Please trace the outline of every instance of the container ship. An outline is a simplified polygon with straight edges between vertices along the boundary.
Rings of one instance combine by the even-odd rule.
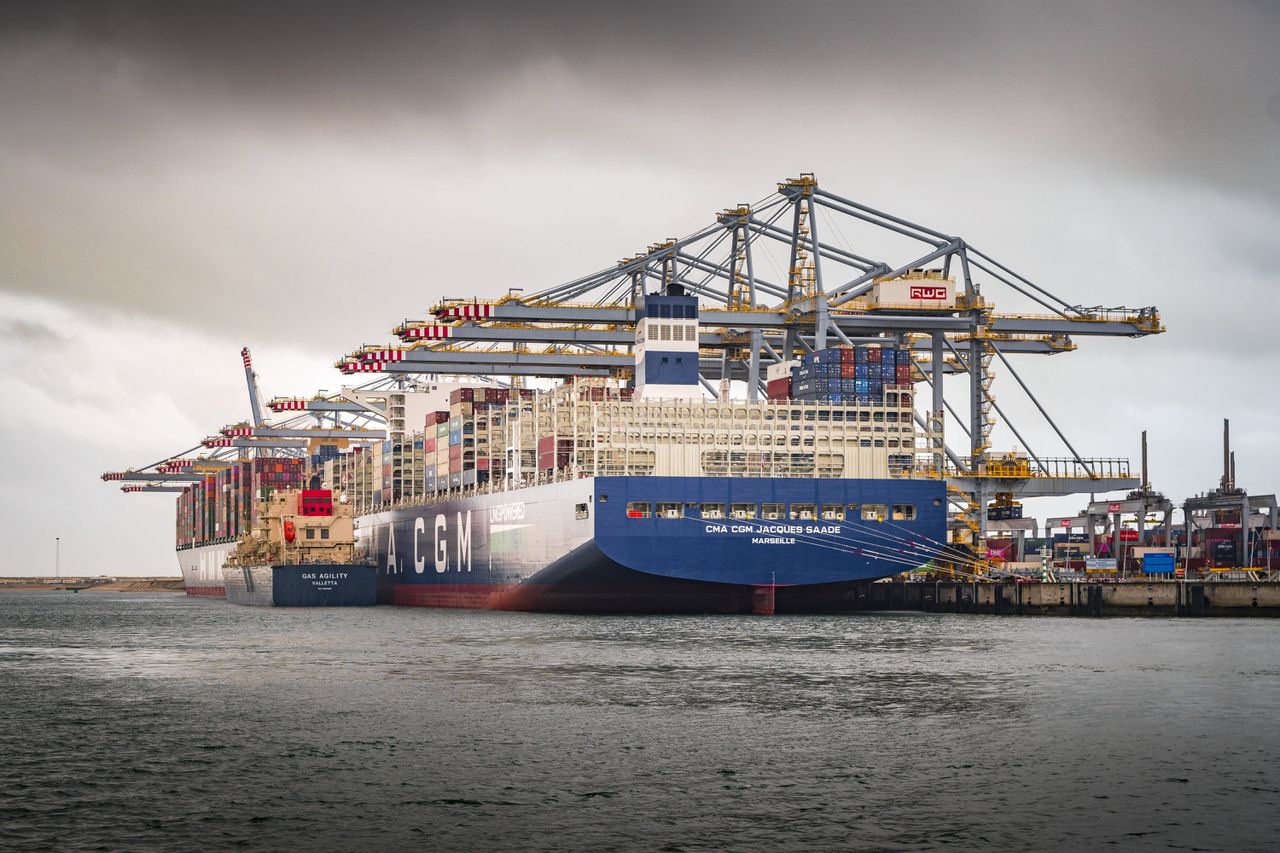
[[[420,431],[407,429],[397,439],[353,449],[318,443],[308,458],[236,460],[183,490],[178,500],[178,554],[190,594],[226,594],[221,565],[241,531],[254,522],[255,505],[274,490],[331,488],[354,506],[358,562],[378,568],[378,602],[401,605],[559,611],[756,612],[835,610],[849,607],[857,584],[924,566],[946,550],[946,484],[935,478],[912,478],[917,439],[908,353],[888,345],[829,347],[771,369],[766,400],[707,400],[696,376],[698,300],[684,295],[650,295],[636,333],[634,385],[608,379],[572,378],[544,391],[442,383],[427,393],[399,395],[400,407],[440,406],[423,414]]]
[[[379,374],[335,394],[271,400],[275,421],[264,417],[247,349],[243,353],[253,418],[203,442],[210,453],[114,474],[131,491],[177,492],[177,554],[190,595],[226,596],[225,563],[240,536],[258,522],[255,507],[278,491],[329,491],[352,507],[356,562],[376,567],[378,602],[399,605],[579,611],[754,612],[840,610],[850,607],[859,584],[905,572],[945,568],[951,577],[981,575],[1005,528],[1021,523],[1021,498],[1137,489],[1126,459],[1081,457],[1013,368],[1012,359],[1072,352],[1074,335],[1139,338],[1165,331],[1156,308],[1086,308],[1056,296],[965,241],[831,193],[808,174],[785,181],[764,201],[723,209],[710,225],[683,238],[661,241],[596,273],[528,295],[520,287],[490,301],[443,298],[427,320],[407,320],[394,330],[400,343],[360,347],[335,364],[345,374]],[[997,408],[990,389],[996,366],[1012,375],[1072,455],[991,448]],[[873,259],[849,248],[887,238],[923,251],[905,262]],[[991,297],[999,286],[1051,313],[999,313]],[[962,377],[964,418],[943,394],[949,373]],[[947,409],[965,437],[963,448],[946,441]],[[818,240],[818,212],[830,215]]]

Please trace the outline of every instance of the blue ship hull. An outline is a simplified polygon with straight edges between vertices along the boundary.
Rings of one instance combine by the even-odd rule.
[[[585,478],[512,491],[458,498],[362,516],[356,520],[359,560],[377,566],[379,602],[404,605],[579,612],[813,612],[852,609],[857,585],[922,566],[943,546],[946,530],[945,485],[933,480],[888,480],[644,477]],[[910,507],[913,517],[866,522],[850,510],[848,518],[790,519],[791,507],[867,506]],[[777,520],[704,517],[703,505],[782,505],[784,518]],[[672,518],[627,510],[638,502],[654,509],[665,503]]]
[[[377,603],[377,582],[375,570],[370,565],[324,564],[288,564],[230,567],[224,567],[223,573],[227,600],[236,604],[284,607],[332,607],[371,606]]]

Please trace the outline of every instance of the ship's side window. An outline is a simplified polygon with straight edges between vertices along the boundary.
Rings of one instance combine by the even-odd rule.
[[[867,521],[882,521],[887,515],[887,506],[880,504],[863,504],[861,510],[861,519]]]
[[[755,519],[757,515],[757,509],[755,503],[733,503],[731,506],[732,517],[735,519]]]
[[[815,505],[811,504],[791,504],[790,509],[790,519],[812,520],[816,518]]]
[[[761,518],[768,520],[777,520],[782,518],[783,514],[783,505],[780,503],[764,503],[761,507]]]
[[[315,539],[315,529],[310,527],[306,529],[306,539]]]
[[[575,518],[579,520],[587,519],[589,514],[588,505],[587,503],[577,503],[575,506]]]
[[[330,538],[330,532],[328,528],[322,528],[320,531],[320,539],[326,540]]]
[[[713,503],[701,503],[701,517],[705,519],[723,519],[725,516],[723,504]]]
[[[892,519],[896,521],[911,521],[916,519],[916,509],[914,505],[904,504],[893,504]]]
[[[627,518],[648,518],[651,514],[651,506],[649,502],[637,501],[633,501],[627,503]]]
[[[682,508],[680,503],[670,502],[661,502],[657,504],[657,517],[665,519],[679,519],[682,515]]]
[[[822,505],[821,518],[824,520],[842,520],[844,516],[843,505],[836,504],[836,505]]]

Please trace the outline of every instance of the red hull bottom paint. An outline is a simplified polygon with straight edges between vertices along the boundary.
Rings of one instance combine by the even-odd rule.
[[[434,584],[430,585],[398,585],[394,587],[392,603],[399,606],[436,607],[470,609],[522,609],[508,604],[504,606],[503,602],[516,597],[518,588],[514,585],[470,584]]]
[[[207,587],[186,587],[185,591],[188,596],[196,596],[225,598],[225,586],[209,586]]]
[[[582,584],[410,584],[393,586],[391,604],[402,606],[557,612],[654,612],[749,613],[753,611],[751,587],[726,588],[722,587],[693,596],[674,595],[670,592],[633,592],[622,594],[614,587]]]

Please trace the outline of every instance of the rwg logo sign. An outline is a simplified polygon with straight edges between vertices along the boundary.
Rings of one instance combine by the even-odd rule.
[[[949,288],[945,285],[911,285],[909,292],[909,298],[915,300],[928,300],[945,301],[949,295]]]

